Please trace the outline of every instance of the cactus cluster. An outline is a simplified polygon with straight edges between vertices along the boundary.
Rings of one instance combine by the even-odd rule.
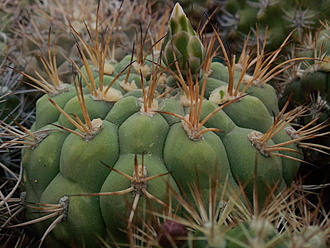
[[[93,36],[97,35],[102,36],[102,34],[95,32],[103,30],[108,23],[115,23],[116,29],[111,40],[111,55],[109,52],[108,60],[119,60],[132,51],[132,40],[134,40],[134,34],[141,24],[140,20],[143,20],[142,24],[145,26],[153,19],[147,13],[149,6],[136,3],[131,4],[126,1],[100,1],[98,6],[97,1],[85,0],[76,3],[59,0],[52,0],[38,5],[25,6],[29,13],[29,22],[20,21],[14,26],[15,34],[19,38],[16,45],[20,52],[17,54],[18,58],[18,64],[23,68],[26,74],[36,76],[36,72],[48,80],[48,75],[44,70],[40,57],[48,51],[51,41],[55,41],[57,53],[56,65],[60,79],[66,82],[72,82],[72,67],[69,58],[74,59],[78,64],[79,60],[79,54],[76,47],[76,41],[72,34],[72,29],[79,33],[84,40],[89,40]],[[23,79],[29,81],[28,77]],[[126,11],[119,11],[124,8]]]
[[[309,104],[309,114],[304,120],[306,123],[318,117],[320,122],[329,119],[329,101],[330,91],[329,84],[330,86],[329,77],[329,56],[330,48],[329,44],[330,30],[329,24],[323,23],[322,27],[318,31],[315,36],[306,36],[305,42],[296,48],[296,57],[303,56],[309,57],[312,59],[299,64],[292,68],[291,75],[285,82],[285,88],[283,94],[283,99],[288,98],[293,91],[292,101],[291,105],[292,107],[305,104]]]
[[[329,24],[325,22],[314,35],[306,35],[304,41],[297,45],[294,51],[294,56],[298,57],[305,56],[311,58],[303,62],[297,64],[290,69],[284,78],[283,89],[280,94],[281,98],[280,105],[284,103],[286,99],[291,98],[291,102],[289,106],[291,109],[303,106],[306,110],[304,114],[295,120],[297,124],[302,126],[309,125],[315,129],[325,125],[324,131],[329,131],[328,125],[326,124],[329,118],[330,111],[329,104],[330,85],[329,76],[329,38],[330,32]],[[317,161],[317,166],[320,168],[324,167],[324,169],[319,169],[321,174],[328,171],[327,167],[328,163],[328,159],[322,159],[323,154],[315,152],[308,152],[306,159],[314,164]],[[330,145],[330,141],[329,136],[319,138],[316,136],[318,147],[327,147]],[[317,151],[317,147],[315,147],[314,151]]]
[[[191,1],[179,0],[191,16],[201,15],[206,11],[214,24],[218,26],[223,39],[237,49],[240,49],[241,44],[249,34],[254,35],[258,32],[268,29],[269,37],[267,46],[272,49],[276,49],[293,29],[296,29],[293,36],[296,43],[303,39],[304,35],[310,31],[319,27],[319,20],[324,21],[329,19],[330,15],[330,5],[328,0],[313,2],[302,0],[291,0],[287,1],[271,0],[256,0],[246,1],[240,0],[212,1],[208,0],[204,1]]]
[[[30,130],[18,125],[22,131],[6,128],[8,134],[17,135],[15,139],[4,142],[7,147],[23,144],[22,155],[22,179],[20,204],[25,212],[26,222],[11,225],[12,215],[6,222],[11,228],[31,224],[41,240],[40,244],[49,247],[95,247],[101,244],[121,245],[132,241],[132,230],[155,218],[155,212],[169,216],[186,207],[182,202],[198,200],[191,188],[198,183],[201,198],[208,198],[211,179],[217,182],[217,192],[212,197],[216,203],[221,196],[221,203],[228,206],[232,200],[239,201],[245,199],[244,207],[251,206],[256,209],[263,209],[279,193],[290,187],[304,158],[299,144],[307,145],[306,140],[314,137],[322,128],[299,133],[289,124],[306,110],[299,108],[286,112],[289,102],[280,111],[275,90],[268,82],[288,67],[289,61],[273,66],[288,37],[273,54],[264,52],[266,42],[258,44],[259,50],[255,53],[244,48],[239,58],[229,56],[220,37],[215,30],[207,45],[195,32],[180,5],[176,4],[169,19],[167,33],[163,40],[159,40],[146,51],[145,47],[150,30],[135,39],[134,54],[126,56],[117,62],[109,60],[109,45],[112,41],[113,27],[100,38],[97,32],[90,46],[77,31],[73,31],[80,60],[69,59],[76,74],[71,85],[59,77],[56,63],[56,53],[49,45],[48,57],[41,59],[45,74],[33,76],[23,73],[44,95],[36,102],[36,119]],[[279,233],[266,221],[253,222],[252,219],[231,229],[235,222],[220,227],[219,233],[226,233],[227,241],[216,247],[236,247],[245,242],[247,237],[253,239],[260,227],[265,230],[263,242],[271,242]],[[222,51],[225,64],[212,61]],[[205,247],[205,242],[196,240],[191,247]],[[195,236],[207,233],[196,228]],[[219,42],[219,49],[213,46]],[[215,245],[219,240],[209,243]],[[183,209],[186,213],[193,210]]]
[[[201,188],[195,185],[191,189],[194,199],[192,202],[178,195],[175,195],[183,209],[184,214],[178,213],[163,217],[165,220],[158,230],[158,243],[163,247],[192,247],[196,248],[211,247],[227,248],[252,247],[271,247],[276,248],[299,247],[328,247],[329,243],[327,236],[329,233],[329,221],[327,218],[324,222],[317,224],[313,220],[313,215],[317,213],[323,216],[327,216],[327,213],[323,211],[314,212],[306,209],[306,203],[305,194],[301,192],[301,187],[297,185],[283,192],[279,195],[273,198],[266,208],[261,209],[255,208],[251,208],[243,201],[236,196],[229,197],[229,200],[224,201],[223,195],[218,199],[218,195],[220,188],[218,182],[214,182],[210,184],[207,198],[200,193]],[[145,244],[154,244],[155,242],[149,233],[147,228],[140,235],[140,240],[148,240]],[[304,195],[302,198],[291,197],[295,194]],[[303,222],[297,221],[297,218],[304,218]],[[291,212],[294,208],[295,213]]]

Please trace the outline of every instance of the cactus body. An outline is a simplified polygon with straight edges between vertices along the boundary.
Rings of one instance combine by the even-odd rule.
[[[289,159],[274,155],[261,150],[249,137],[255,133],[265,133],[272,125],[271,111],[278,109],[277,103],[267,100],[275,97],[258,98],[258,94],[244,97],[217,112],[198,130],[194,130],[185,117],[194,111],[192,103],[187,105],[181,100],[188,96],[181,92],[165,94],[148,102],[152,98],[165,92],[168,86],[159,84],[156,91],[146,94],[141,88],[141,81],[136,83],[137,89],[129,91],[118,81],[112,86],[122,93],[117,100],[101,100],[86,89],[81,88],[76,96],[73,87],[66,92],[50,97],[65,111],[54,114],[56,109],[52,104],[48,107],[40,102],[37,106],[37,116],[34,131],[50,129],[37,146],[24,149],[23,156],[24,178],[23,182],[27,195],[27,202],[46,204],[57,204],[65,196],[69,197],[68,203],[60,204],[63,217],[46,239],[47,247],[56,246],[59,242],[63,247],[72,245],[94,247],[98,242],[97,237],[104,237],[107,231],[121,242],[125,235],[120,230],[125,230],[127,226],[125,219],[136,219],[140,216],[151,214],[143,209],[161,210],[168,202],[168,187],[180,194],[190,197],[190,184],[199,183],[202,191],[208,189],[211,177],[219,180],[221,184],[226,184],[231,193],[240,193],[239,185],[243,186],[248,199],[253,202],[254,183],[257,183],[258,202],[262,205],[274,188],[285,188],[284,180],[289,186],[297,171],[288,169],[297,164]],[[165,58],[164,63],[170,66],[171,47],[177,48],[188,62],[179,63],[183,73],[193,69],[199,75],[203,75],[200,69],[204,54],[204,48],[178,5],[174,9],[170,23],[171,32],[184,30],[195,44],[184,46],[188,50],[182,51],[173,34],[164,43]],[[219,82],[207,86],[210,93],[220,85],[228,85],[225,67],[214,61],[211,67],[213,72],[209,77],[210,81]],[[196,115],[198,123],[220,106],[206,97],[202,102],[200,115]],[[130,78],[137,80],[143,77],[144,86],[152,87],[152,70],[145,75],[131,71]],[[114,74],[119,73],[130,61],[126,58],[114,65]],[[64,113],[65,112],[76,120],[85,118],[86,125],[74,125]],[[282,141],[280,137],[275,137],[267,142],[266,146],[272,146]],[[46,224],[36,223],[36,229],[43,233],[47,227],[48,220]],[[28,209],[27,218],[32,219],[42,215]],[[210,131],[197,135],[206,128],[218,128],[220,132]],[[169,83],[172,76],[164,71]],[[49,122],[62,128],[46,126]],[[293,150],[299,151],[295,144],[291,144]],[[81,96],[86,108],[81,108]],[[126,76],[127,71],[123,71],[122,79]],[[187,73],[184,80],[189,80]],[[90,119],[86,119],[86,111]]]
[[[324,23],[321,29],[313,35],[313,44],[309,47],[302,46],[301,48],[297,49],[297,57],[306,56],[312,59],[303,63],[297,68],[293,68],[291,79],[287,80],[283,93],[281,104],[292,94],[292,99],[290,107],[293,108],[300,105],[306,105],[308,110],[304,116],[299,119],[299,122],[304,125],[316,119],[318,119],[315,125],[321,123],[327,120],[330,115],[330,107],[329,103],[330,97],[330,72],[329,68],[330,62],[329,58],[330,48],[328,39],[330,32],[329,24]],[[329,144],[329,140],[323,140],[324,143],[327,147]]]

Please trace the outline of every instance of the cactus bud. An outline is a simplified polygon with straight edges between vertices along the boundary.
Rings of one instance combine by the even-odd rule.
[[[198,73],[199,70],[205,57],[205,49],[201,41],[191,25],[190,21],[185,14],[181,6],[177,3],[174,8],[171,15],[169,22],[168,31],[163,43],[162,47],[163,53],[163,60],[166,65],[170,65],[170,69],[174,71],[178,71],[174,63],[177,60],[180,70],[184,76],[190,68],[192,74]]]

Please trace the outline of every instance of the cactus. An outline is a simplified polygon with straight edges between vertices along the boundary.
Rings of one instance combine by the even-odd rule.
[[[87,40],[96,35],[102,37],[103,33],[96,33],[101,30],[97,25],[104,27],[111,22],[116,24],[117,29],[113,32],[111,42],[108,47],[112,50],[107,59],[109,64],[113,61],[121,60],[124,56],[131,52],[132,44],[132,40],[134,40],[134,33],[141,23],[141,19],[146,22],[151,22],[151,17],[146,14],[151,3],[145,4],[130,4],[125,1],[99,1],[97,6],[93,0],[84,0],[77,3],[53,0],[43,4],[26,6],[29,10],[28,23],[17,23],[15,29],[15,33],[18,37],[16,45],[18,51],[18,62],[26,74],[32,75],[36,76],[35,71],[48,80],[47,76],[39,57],[46,53],[50,44],[50,39],[55,43],[58,51],[56,60],[54,62],[58,70],[59,78],[64,81],[72,83],[72,74],[74,69],[68,59],[71,58],[79,63],[79,54],[76,47],[76,41],[72,34],[72,30],[79,33],[83,39]],[[121,18],[118,17],[121,11]],[[125,12],[120,10],[125,8]],[[26,77],[25,80],[30,81]],[[92,60],[91,63],[96,62]],[[147,25],[143,23],[143,26]]]
[[[308,33],[300,43],[295,46],[290,55],[297,57],[306,56],[312,59],[297,64],[288,71],[286,76],[283,81],[282,88],[279,101],[281,106],[291,96],[291,102],[287,109],[301,108],[302,104],[305,109],[305,113],[295,120],[296,124],[303,127],[308,125],[315,130],[317,130],[322,127],[324,133],[330,131],[328,122],[330,113],[329,106],[329,68],[328,70],[329,62],[328,56],[330,51],[328,41],[330,28],[328,22],[324,22],[320,28],[315,32]],[[317,184],[325,182],[328,180],[325,175],[329,174],[328,160],[327,155],[329,150],[330,140],[329,135],[323,136],[316,135],[313,139],[316,144],[311,150],[305,152],[305,161],[317,165],[313,168],[307,166],[306,168],[302,167],[301,174],[312,184]],[[320,149],[325,149],[321,154]],[[304,149],[304,143],[300,146]],[[305,132],[302,127],[301,132]],[[321,190],[316,191],[321,192]]]
[[[291,78],[285,82],[285,88],[283,94],[283,99],[286,99],[293,91],[293,99],[292,106],[302,104],[312,104],[309,106],[310,112],[310,116],[305,118],[305,122],[310,121],[320,115],[320,121],[323,121],[327,119],[329,115],[329,83],[328,79],[329,71],[329,55],[330,49],[328,40],[330,33],[330,27],[328,23],[323,23],[322,28],[315,34],[310,34],[306,37],[305,42],[297,46],[295,56],[307,56],[311,58],[308,62],[302,63],[291,71]]]
[[[209,188],[209,193],[207,197],[203,196],[200,189],[197,185],[193,185],[191,189],[194,196],[194,202],[187,201],[180,196],[176,196],[180,204],[189,215],[184,215],[162,216],[167,220],[162,224],[167,228],[165,229],[162,225],[159,232],[159,244],[165,240],[164,236],[166,236],[166,244],[172,241],[171,245],[163,247],[175,247],[173,243],[177,244],[179,241],[186,240],[184,247],[194,248],[211,247],[221,248],[258,247],[285,248],[286,247],[326,247],[329,243],[329,238],[325,237],[329,234],[329,221],[326,213],[319,209],[309,208],[310,203],[305,200],[306,194],[300,191],[302,187],[299,183],[293,187],[281,193],[281,195],[273,196],[272,202],[269,203],[266,208],[260,209],[251,209],[239,197],[232,195],[224,202],[224,194],[220,196],[216,193],[219,189],[217,182],[212,181]],[[314,213],[318,213],[324,217],[324,220],[318,221]],[[288,201],[294,194],[302,196]],[[155,241],[149,240],[148,244],[155,243]],[[146,236],[142,236],[143,240],[148,240]],[[296,213],[292,213],[292,209],[295,209]],[[167,230],[166,235],[163,230]]]
[[[251,60],[243,56],[237,62],[227,54],[219,36],[215,33],[210,45],[205,46],[192,28],[179,4],[174,7],[169,23],[169,29],[162,48],[162,57],[158,57],[156,52],[148,56],[142,53],[146,38],[142,37],[135,56],[127,56],[117,63],[108,66],[106,60],[111,34],[99,45],[97,36],[95,46],[90,46],[75,32],[83,68],[71,60],[78,73],[73,85],[59,80],[56,69],[52,69],[44,62],[49,78],[53,79],[50,83],[42,77],[29,77],[46,94],[38,100],[36,108],[36,120],[30,131],[23,129],[28,135],[17,134],[17,138],[23,140],[22,162],[23,170],[22,191],[26,192],[26,197],[21,203],[26,210],[27,222],[10,226],[12,227],[33,224],[33,228],[47,247],[63,247],[78,246],[95,247],[100,241],[100,237],[107,243],[111,243],[111,239],[104,238],[108,231],[116,242],[127,242],[126,230],[141,224],[141,215],[149,219],[152,211],[160,212],[180,208],[177,198],[183,196],[190,200],[195,197],[190,192],[190,185],[199,182],[202,196],[206,196],[211,175],[231,194],[239,194],[242,187],[249,204],[263,206],[268,202],[274,193],[280,192],[292,183],[303,158],[298,143],[311,137],[296,134],[290,123],[301,111],[284,113],[285,109],[279,110],[274,89],[266,83],[282,70],[270,69],[270,64],[277,58],[278,50],[267,57],[263,51],[258,51],[256,57]],[[220,43],[226,62],[226,66],[213,61],[212,45],[216,40]],[[250,76],[246,71],[256,63],[254,74]],[[17,139],[6,142],[7,146],[16,145]],[[92,58],[96,58],[97,64],[90,65]],[[183,43],[176,37],[185,37]],[[50,51],[50,62],[54,60]]]
[[[256,24],[259,31],[268,29],[269,37],[267,47],[271,49],[276,49],[284,40],[292,30],[295,30],[293,37],[295,42],[299,43],[303,38],[306,33],[319,27],[319,20],[324,21],[329,19],[330,11],[330,4],[326,0],[313,3],[309,1],[302,0],[279,1],[281,0],[261,0],[243,1],[239,0],[217,1],[193,1],[177,0],[184,5],[185,10],[189,12],[191,16],[201,15],[206,13],[214,24],[219,25],[219,30],[223,39],[231,45],[231,49],[236,49],[240,50],[243,42],[249,34],[254,36],[257,33]],[[194,23],[196,28],[198,23]]]
[[[295,48],[293,56],[299,57],[304,56],[310,57],[310,60],[298,64],[290,70],[288,71],[288,75],[284,79],[283,89],[281,93],[280,103],[281,105],[291,96],[292,100],[288,108],[292,109],[304,105],[306,109],[305,113],[295,121],[301,126],[309,125],[315,129],[317,129],[322,126],[324,131],[329,131],[329,127],[325,124],[329,118],[330,111],[329,104],[329,64],[329,44],[328,40],[330,32],[329,23],[325,22],[317,32],[306,35],[304,41]],[[305,160],[318,164],[319,169],[323,166],[325,168],[320,170],[321,175],[328,173],[327,164],[327,160],[322,157],[320,153],[314,152],[309,152]],[[317,147],[328,149],[330,144],[330,140],[328,136],[320,137],[315,137],[319,146]],[[319,148],[315,147],[315,151]]]

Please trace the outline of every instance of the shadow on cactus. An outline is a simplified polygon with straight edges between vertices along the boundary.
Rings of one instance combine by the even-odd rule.
[[[17,211],[25,210],[26,222],[12,224],[10,218],[5,225],[10,228],[31,225],[41,240],[38,246],[55,247],[96,247],[101,243],[119,245],[126,243],[134,247],[134,233],[131,228],[142,226],[153,219],[152,212],[164,210],[169,217],[182,208],[195,219],[193,211],[185,206],[195,200],[197,205],[211,194],[209,205],[217,216],[220,194],[222,202],[238,201],[243,197],[245,202],[242,206],[251,206],[257,216],[260,210],[269,205],[269,201],[291,186],[303,157],[299,146],[323,127],[313,129],[298,137],[296,132],[285,132],[293,127],[289,124],[304,110],[285,113],[285,108],[279,111],[275,90],[266,82],[288,68],[289,60],[273,68],[273,64],[287,40],[274,53],[266,54],[262,45],[254,57],[247,51],[237,62],[226,53],[223,43],[216,31],[209,44],[204,45],[200,38],[192,28],[180,5],[176,3],[169,20],[169,29],[160,52],[159,38],[164,36],[160,30],[155,44],[146,50],[147,39],[152,32],[147,28],[146,35],[136,36],[135,54],[128,55],[117,63],[108,63],[110,41],[115,24],[100,37],[90,35],[92,46],[73,30],[83,67],[71,60],[78,74],[73,80],[74,85],[67,85],[64,91],[53,93],[49,90],[57,87],[57,78],[51,82],[45,82],[42,77],[30,79],[46,94],[37,101],[36,121],[30,131],[19,125],[21,131],[5,126],[13,138],[1,145],[8,147],[22,144],[22,182],[21,189],[26,195]],[[226,65],[211,60],[221,52],[212,46],[219,41]],[[46,71],[56,74],[56,70],[48,69],[54,59],[53,53],[49,52],[49,63],[42,59]],[[215,181],[214,192],[209,193],[210,177]],[[255,67],[253,76],[248,74],[246,69]],[[213,220],[214,216],[203,218],[207,221]],[[114,240],[105,238],[108,232]],[[228,207],[227,215],[231,214],[232,209]],[[190,187],[198,182],[198,188]],[[229,230],[220,230],[221,235]],[[238,228],[246,229],[245,225]]]

